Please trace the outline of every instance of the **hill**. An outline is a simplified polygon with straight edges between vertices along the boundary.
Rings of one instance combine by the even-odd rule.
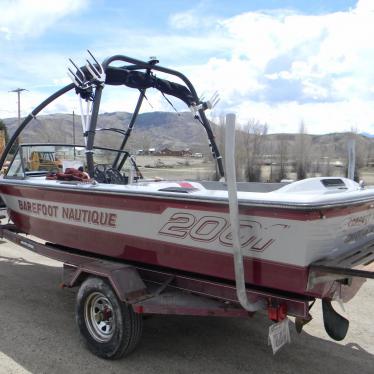
[[[180,149],[189,148],[194,152],[201,152],[208,154],[207,138],[204,129],[192,116],[190,112],[175,113],[171,112],[153,112],[149,113],[143,113],[139,115],[127,148],[130,152],[134,153],[139,149],[155,148],[160,149],[166,147],[173,149]],[[37,116],[22,135],[21,142],[50,142],[73,143],[73,114],[52,114]],[[347,151],[347,142],[351,134],[347,133],[334,133],[323,135],[306,135],[307,141],[307,150],[312,159],[346,160]],[[269,134],[262,137],[262,155],[278,155],[281,147],[285,148],[288,160],[294,158],[298,134]],[[127,128],[132,114],[125,112],[101,113],[98,122],[98,128]],[[362,161],[362,165],[374,160],[374,138],[370,138],[361,134],[355,134],[357,155]],[[122,137],[114,133],[104,131],[97,133],[97,144],[102,146],[115,147],[121,142]],[[75,115],[75,135],[77,144],[83,144],[81,121],[80,116]],[[16,118],[3,119],[10,135],[14,132],[17,126]],[[218,139],[218,143],[222,143],[222,132],[213,124]],[[240,142],[240,134],[237,138]]]
[[[153,112],[140,114],[137,119],[135,126],[127,147],[132,153],[138,149],[144,149],[152,147],[157,149],[165,147],[179,149],[188,147],[199,152],[203,148],[207,151],[207,143],[204,129],[192,116],[190,112],[173,113],[167,112]],[[42,115],[33,120],[22,135],[21,142],[48,142],[73,143],[73,114],[53,114],[51,115]],[[126,129],[132,115],[126,112],[115,112],[113,113],[104,113],[99,115],[98,124],[98,128],[117,128]],[[122,139],[119,135],[107,131],[97,133],[97,144],[103,146],[117,146]],[[76,143],[83,144],[81,120],[80,116],[75,115],[75,133]],[[10,135],[14,132],[17,126],[17,118],[9,118],[4,120]]]

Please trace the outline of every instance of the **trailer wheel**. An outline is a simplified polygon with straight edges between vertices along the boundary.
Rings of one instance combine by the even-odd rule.
[[[110,285],[103,279],[90,277],[81,286],[78,292],[76,307],[76,318],[79,329],[86,342],[89,350],[98,356],[108,359],[117,359],[129,354],[135,349],[140,340],[142,329],[142,319],[141,315],[134,312],[131,305],[121,302],[118,298]]]

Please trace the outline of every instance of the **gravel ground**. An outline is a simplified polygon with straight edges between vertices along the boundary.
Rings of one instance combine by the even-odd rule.
[[[61,264],[39,256],[2,240],[0,247],[0,373],[137,373],[226,373],[284,373],[349,373],[372,374],[374,370],[374,338],[373,319],[374,281],[368,281],[353,300],[346,305],[346,314],[352,323],[346,340],[339,343],[332,341],[324,332],[319,302],[312,310],[314,318],[301,335],[297,335],[291,323],[291,343],[274,356],[267,344],[267,330],[270,324],[264,315],[259,314],[249,320],[214,318],[210,317],[200,318],[168,316],[156,316],[145,320],[143,338],[137,350],[127,358],[117,361],[106,361],[89,354],[81,340],[74,321],[75,290],[63,290],[58,287],[61,280]]]

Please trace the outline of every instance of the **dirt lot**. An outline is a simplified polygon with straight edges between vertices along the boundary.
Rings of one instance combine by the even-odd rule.
[[[215,166],[214,162],[205,158],[182,157],[162,156],[136,156],[136,161],[145,177],[150,178],[159,177],[170,180],[175,179],[179,180],[184,179],[189,179],[196,180],[203,179],[207,180],[211,179],[214,174]],[[360,179],[363,179],[367,185],[374,185],[374,169],[366,167],[359,170]],[[262,181],[267,181],[271,180],[272,172],[276,174],[277,166],[262,165],[261,170],[261,177]],[[341,167],[331,167],[331,176],[344,177],[345,169]],[[289,166],[287,169],[287,179],[291,179],[296,180],[296,174]],[[319,174],[311,173],[308,177],[320,176],[324,176]],[[239,174],[237,177],[240,179]]]
[[[159,177],[170,180],[174,179],[178,180],[187,179],[209,179],[212,177],[214,170],[214,163],[203,158],[185,157],[163,156],[136,156],[136,161],[145,178],[150,178]]]
[[[267,329],[270,324],[263,314],[248,320],[215,318],[163,317],[156,316],[145,320],[143,338],[137,350],[126,359],[112,362],[99,359],[88,352],[81,341],[74,319],[75,290],[63,290],[58,287],[61,277],[60,264],[3,241],[0,245],[0,373],[134,373],[138,374],[147,373],[256,373],[260,371],[264,373],[333,373],[340,374],[349,373],[372,374],[374,365],[374,338],[373,319],[374,281],[368,281],[353,300],[346,307],[348,318],[352,321],[349,333],[344,342],[338,343],[329,339],[323,329],[319,302],[313,309],[314,319],[300,336],[291,325],[292,344],[283,348],[277,355],[273,356],[267,344]]]

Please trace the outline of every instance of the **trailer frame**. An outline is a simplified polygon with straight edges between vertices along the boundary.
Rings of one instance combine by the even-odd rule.
[[[226,282],[222,280],[211,279],[193,274],[187,274],[167,269],[160,269],[142,264],[134,264],[126,262],[110,260],[106,258],[45,242],[39,241],[18,230],[14,224],[0,225],[0,237],[4,238],[31,251],[63,263],[63,277],[61,286],[70,288],[79,286],[88,276],[95,276],[107,279],[120,300],[133,305],[135,313],[150,314],[166,314],[239,317],[247,317],[253,314],[247,311],[241,307],[237,298],[235,286],[232,282]],[[314,299],[310,297],[273,290],[269,290],[247,286],[248,299],[256,301],[262,299],[273,309],[281,309],[291,316],[303,318],[307,318],[309,313],[309,304]]]

